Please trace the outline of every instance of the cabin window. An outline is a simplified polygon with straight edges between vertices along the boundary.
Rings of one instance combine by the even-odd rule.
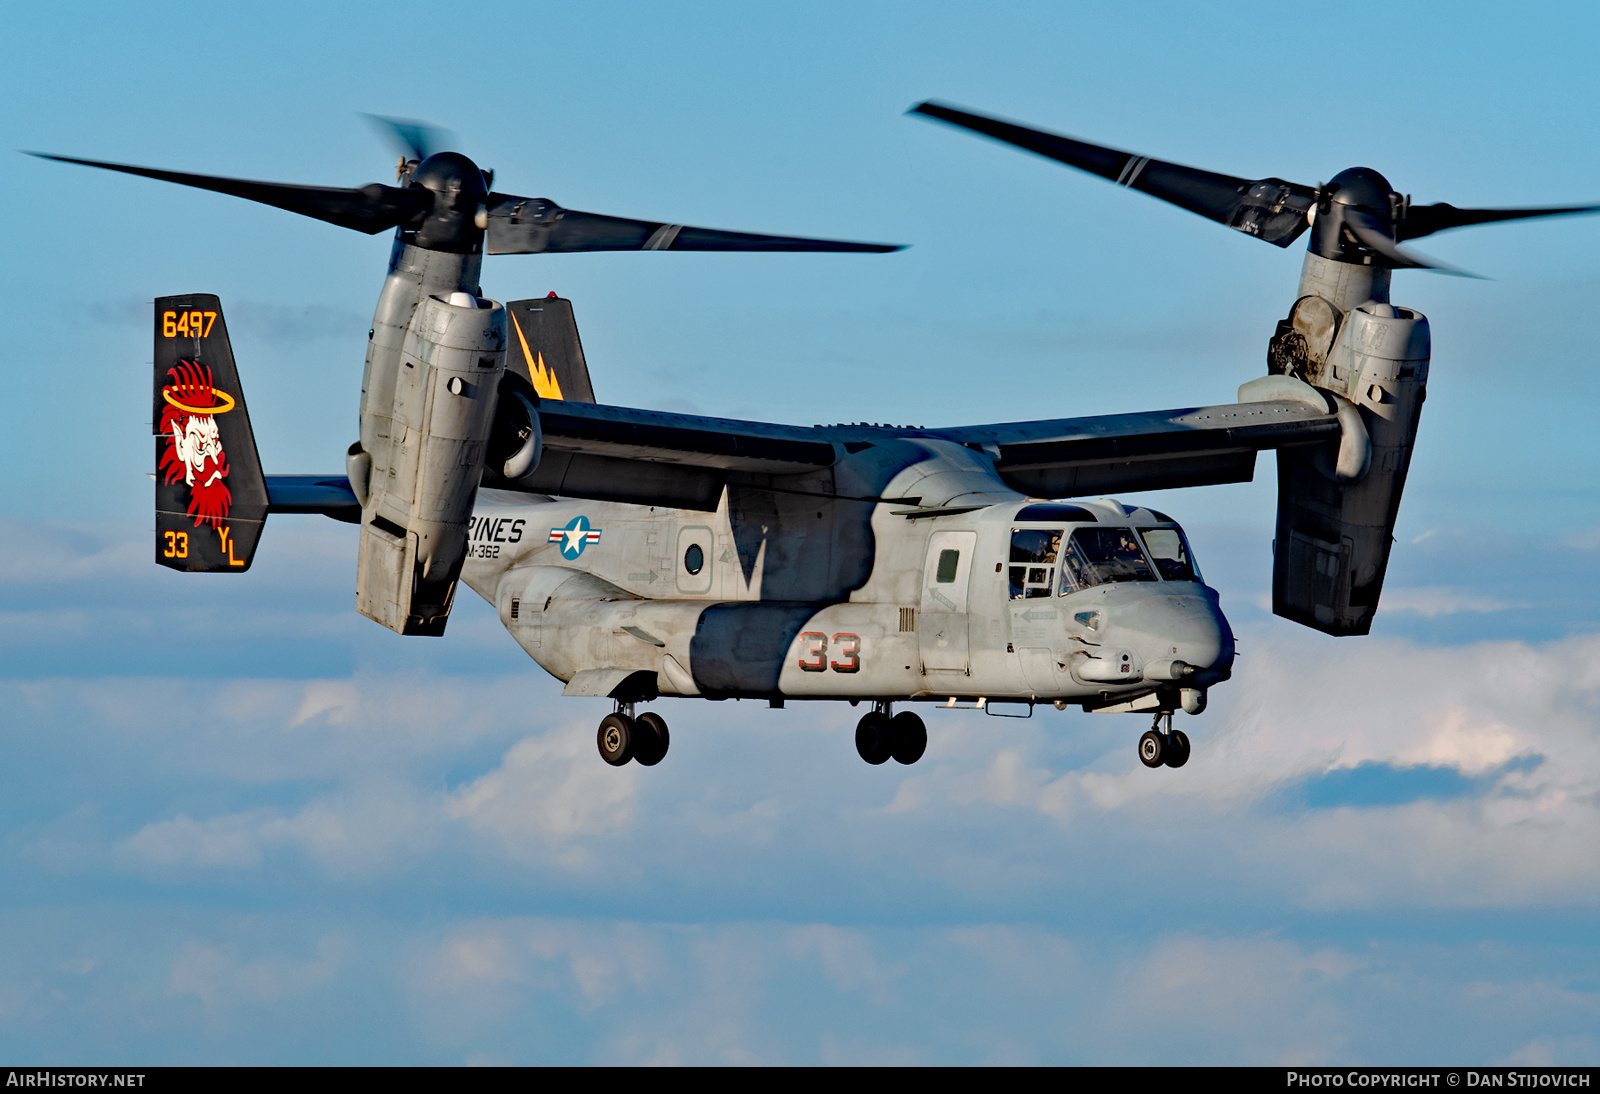
[[[1142,529],[1140,533],[1150,557],[1163,579],[1171,581],[1200,581],[1201,578],[1182,534],[1175,528],[1160,529]]]
[[[696,575],[702,570],[704,563],[704,552],[699,544],[691,544],[685,552],[684,561],[685,570],[691,575]]]
[[[950,584],[955,582],[959,564],[959,550],[953,549],[946,549],[941,551],[938,559],[936,573],[936,583],[943,584]]]
[[[1011,599],[1026,599],[1051,596],[1059,551],[1064,532],[1060,530],[1026,529],[1013,528],[1008,577]]]
[[[1132,581],[1156,581],[1157,577],[1140,547],[1137,536],[1131,528],[1112,528],[1076,529],[1069,541],[1063,557],[1061,595],[1078,589],[1109,583]]]

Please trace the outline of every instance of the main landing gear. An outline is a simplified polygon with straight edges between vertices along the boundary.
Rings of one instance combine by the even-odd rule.
[[[602,719],[597,735],[597,744],[601,756],[609,765],[621,767],[633,759],[644,766],[653,766],[661,761],[668,751],[670,740],[666,721],[654,712],[649,711],[634,717],[634,704],[618,701],[616,711]]]
[[[907,710],[893,716],[890,701],[876,701],[873,710],[862,717],[856,729],[856,747],[861,758],[870,764],[881,765],[891,757],[901,764],[908,765],[914,763],[924,755],[927,744],[926,726],[918,715]]]
[[[1191,751],[1190,741],[1184,731],[1171,729],[1172,711],[1156,713],[1152,729],[1144,733],[1139,740],[1139,756],[1145,766],[1153,768],[1165,765],[1175,768],[1181,767],[1188,761]]]

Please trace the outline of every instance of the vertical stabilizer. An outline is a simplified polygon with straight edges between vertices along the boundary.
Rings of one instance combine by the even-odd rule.
[[[196,572],[244,572],[252,560],[268,510],[268,496],[220,303],[216,295],[193,294],[155,299],[152,428],[155,438],[155,561],[176,570]]]
[[[507,370],[529,381],[542,399],[592,403],[596,401],[570,301],[552,294],[548,297],[508,302],[506,309],[511,328],[508,332]]]

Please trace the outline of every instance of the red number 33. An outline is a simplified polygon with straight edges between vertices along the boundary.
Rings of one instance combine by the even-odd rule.
[[[798,663],[798,668],[808,672],[821,672],[830,667],[828,652],[829,639],[826,634],[819,632],[805,632],[798,636],[803,645],[804,656]],[[858,635],[850,633],[839,633],[832,636],[832,641],[838,648],[838,660],[831,661],[831,669],[841,673],[854,673],[860,670],[860,658],[859,654],[861,641]]]

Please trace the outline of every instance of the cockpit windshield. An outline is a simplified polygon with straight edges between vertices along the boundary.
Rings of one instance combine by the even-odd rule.
[[[1202,580],[1183,535],[1175,528],[1140,529],[1140,534],[1150,555],[1163,579],[1171,581],[1198,581]]]
[[[1081,528],[1074,531],[1063,552],[1062,565],[1061,596],[1079,589],[1108,583],[1158,580],[1139,545],[1138,538],[1132,529],[1116,527],[1102,528]]]

